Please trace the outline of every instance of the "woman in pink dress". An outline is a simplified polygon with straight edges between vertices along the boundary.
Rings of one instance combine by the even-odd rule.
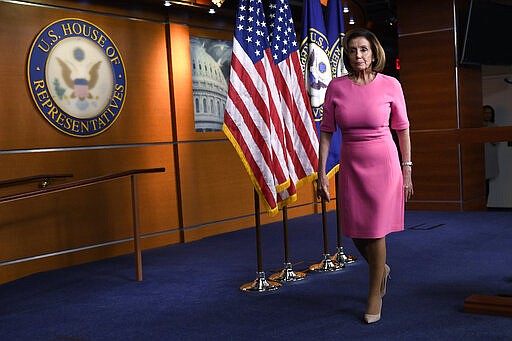
[[[318,179],[318,196],[329,201],[329,181],[326,176],[325,169],[332,134],[338,125],[342,132],[338,196],[343,234],[352,238],[358,250],[369,265],[369,290],[364,320],[368,323],[377,322],[381,317],[382,302],[390,270],[386,262],[386,234],[404,229],[404,204],[413,194],[411,174],[412,170],[409,130],[409,125],[404,97],[400,83],[395,78],[380,74],[385,65],[385,53],[375,34],[365,29],[356,29],[346,33],[344,40],[344,60],[348,75],[333,79],[328,86],[325,98],[320,140]],[[400,163],[397,148],[393,140],[390,128],[397,132],[402,163]]]

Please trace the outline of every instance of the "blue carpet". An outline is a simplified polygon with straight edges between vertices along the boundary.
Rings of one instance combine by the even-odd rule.
[[[59,270],[36,274],[0,286],[0,339],[6,340],[280,340],[510,340],[512,336],[512,318],[462,313],[463,301],[471,294],[512,295],[512,212],[442,212],[408,211],[406,215],[406,231],[388,236],[388,261],[392,270],[387,294],[383,302],[382,320],[372,325],[365,325],[362,320],[367,289],[367,267],[362,259],[340,271],[331,273],[309,273],[304,281],[285,284],[279,290],[263,293],[241,292],[239,286],[256,278],[255,231],[251,229],[229,233],[186,244],[173,245],[143,252],[144,282],[134,282],[133,256],[129,255]],[[289,220],[290,257],[296,271],[304,270],[321,260],[323,247],[321,217],[315,215]],[[283,264],[283,240],[281,222],[262,227],[263,265],[267,276],[280,270]],[[332,252],[336,243],[334,211],[328,214]],[[350,239],[344,239],[345,253],[358,255]]]

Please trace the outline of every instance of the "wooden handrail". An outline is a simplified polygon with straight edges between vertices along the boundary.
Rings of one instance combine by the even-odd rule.
[[[151,168],[149,169],[137,169],[95,177],[71,182],[66,183],[42,189],[18,194],[8,195],[0,198],[0,203],[4,203],[14,201],[31,197],[34,197],[54,192],[58,192],[74,188],[82,187],[94,184],[108,181],[114,179],[138,174],[147,173],[164,172],[166,168]]]
[[[3,180],[0,181],[0,187],[7,187],[19,185],[29,183],[48,180],[72,177],[74,175],[72,174],[40,174],[42,175],[37,175],[26,177],[13,179]]]
[[[0,204],[37,196],[53,193],[100,183],[123,177],[130,176],[131,178],[131,192],[133,220],[133,231],[134,249],[136,268],[136,281],[142,281],[142,263],[140,239],[139,218],[138,207],[137,174],[165,172],[165,168],[136,169],[123,172],[100,176],[76,181],[66,183],[59,185],[48,187],[38,190],[0,197]]]

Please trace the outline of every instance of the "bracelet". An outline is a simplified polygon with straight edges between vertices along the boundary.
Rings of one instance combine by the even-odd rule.
[[[412,161],[407,161],[409,162],[402,162],[401,165],[404,166],[413,166],[413,165]]]

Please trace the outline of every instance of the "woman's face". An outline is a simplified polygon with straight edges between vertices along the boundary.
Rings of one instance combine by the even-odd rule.
[[[350,64],[355,72],[371,71],[372,69],[373,55],[370,42],[366,38],[362,37],[356,37],[351,40],[348,45],[348,53]]]

